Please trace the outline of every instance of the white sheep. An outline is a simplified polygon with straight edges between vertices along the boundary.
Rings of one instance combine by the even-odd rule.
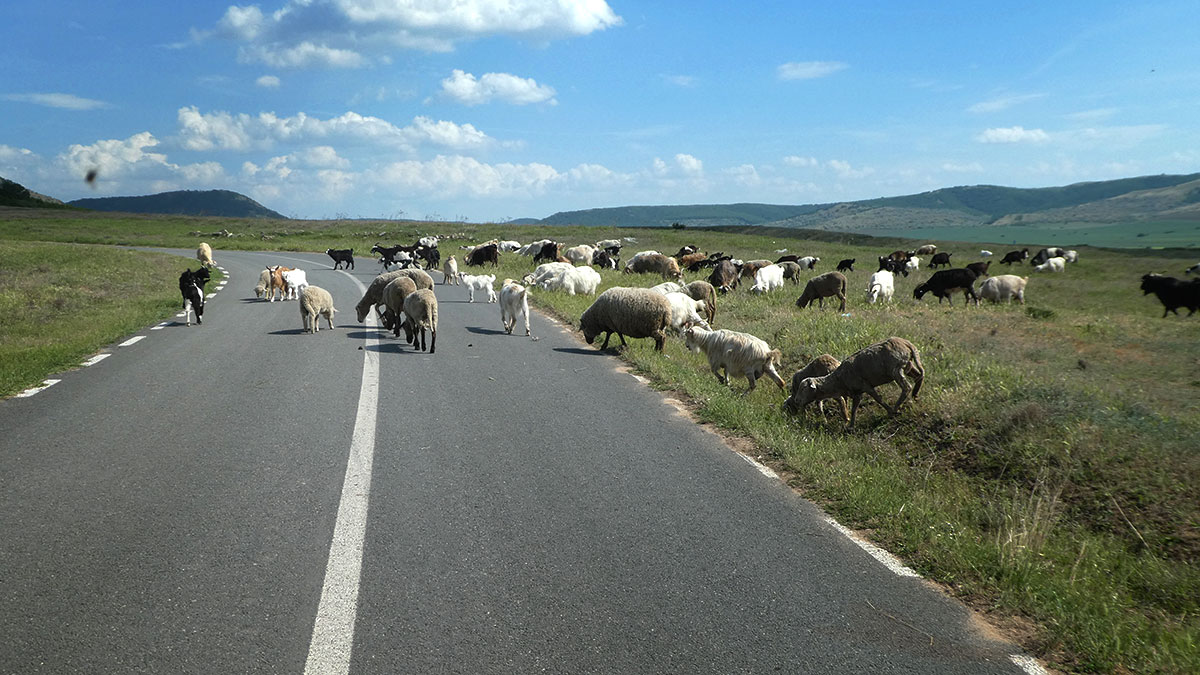
[[[1066,263],[1076,263],[1078,260],[1078,252],[1074,250],[1067,250],[1063,252],[1063,257]]]
[[[260,274],[260,278],[258,283],[254,289],[256,296],[260,299],[264,298],[271,283],[271,277],[272,273],[270,269],[266,267]]]
[[[570,247],[562,251],[562,255],[572,262],[575,265],[590,265],[596,249],[589,245],[585,244],[581,244],[576,246]]]
[[[474,302],[474,294],[475,290],[487,291],[488,304],[497,302],[497,296],[493,286],[495,279],[495,274],[485,275],[469,275],[460,273],[460,280],[468,292],[469,296],[469,302]]]
[[[319,317],[325,316],[329,330],[333,330],[332,317],[338,310],[334,309],[332,297],[328,291],[317,286],[307,285],[299,295],[299,306],[305,332],[314,333],[319,331]]]
[[[755,273],[755,283],[751,286],[750,291],[758,293],[766,293],[783,287],[784,283],[784,269],[781,265],[775,264],[772,264],[759,268]]]
[[[667,281],[651,287],[651,290],[664,294],[682,292],[684,287],[675,282]]]
[[[308,284],[305,271],[300,269],[289,269],[281,272],[285,287],[284,300],[294,299],[298,299],[299,295]]]
[[[745,376],[750,384],[747,392],[755,390],[757,379],[765,374],[783,390],[787,386],[774,367],[780,363],[781,354],[780,350],[772,350],[764,340],[750,334],[722,329],[711,331],[699,326],[692,326],[684,332],[686,347],[695,353],[704,352],[708,359],[712,372],[723,384],[728,385],[730,373]]]
[[[454,284],[456,285],[460,283],[458,272],[457,260],[453,254],[443,263],[443,284]]]
[[[535,285],[546,279],[551,277],[563,270],[570,269],[574,267],[570,262],[558,262],[556,261],[539,264],[532,273],[528,273],[522,278],[522,282],[527,285]]]
[[[215,266],[212,256],[212,250],[209,244],[204,242],[201,242],[198,247],[196,257],[205,268],[210,268]]]
[[[676,333],[682,333],[687,326],[694,325],[700,325],[706,329],[710,327],[702,314],[706,309],[704,300],[697,300],[682,292],[673,292],[664,294],[671,304],[671,320],[670,324]]]
[[[894,292],[894,275],[889,271],[885,270],[881,270],[873,273],[869,280],[867,290],[867,298],[870,304],[874,304],[877,300],[881,299],[885,302],[891,302]]]
[[[1063,272],[1065,269],[1065,259],[1059,255],[1048,259],[1043,263],[1032,268],[1035,271]]]
[[[921,261],[918,256],[911,256],[905,264],[905,269],[910,273],[914,273],[920,269]]]
[[[547,291],[565,291],[570,295],[595,295],[602,278],[599,273],[589,266],[578,266],[560,270],[544,279],[539,283],[539,287]]]
[[[531,336],[529,324],[528,292],[526,288],[511,279],[505,279],[502,284],[500,295],[500,304],[502,324],[506,333],[511,335],[518,316],[523,314],[525,331],[525,336]]]
[[[513,240],[503,240],[498,242],[498,250],[501,252],[509,252],[516,251],[521,248],[521,244],[517,241]]]
[[[980,257],[990,257],[994,255],[992,251],[984,249],[981,249],[979,252]]]
[[[533,256],[540,252],[542,248],[545,244],[554,242],[550,239],[544,239],[524,245],[517,250],[518,255]]]
[[[422,351],[426,350],[426,330],[431,331],[431,339],[429,343],[429,351],[431,355],[435,352],[438,321],[438,305],[436,297],[433,291],[429,289],[418,289],[405,297],[403,310],[404,314],[403,326],[411,344]]]
[[[987,279],[981,284],[978,295],[982,299],[997,303],[1003,302],[1008,303],[1015,297],[1020,304],[1024,304],[1024,291],[1029,277],[1021,277],[1014,275],[997,275]]]

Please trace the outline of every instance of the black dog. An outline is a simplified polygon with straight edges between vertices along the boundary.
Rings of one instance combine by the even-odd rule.
[[[190,326],[191,310],[195,311],[197,318],[197,325],[202,324],[202,317],[204,305],[204,294],[203,287],[210,279],[210,275],[207,269],[202,268],[195,272],[186,269],[180,276],[179,281],[180,292],[183,298],[183,305],[186,325]]]

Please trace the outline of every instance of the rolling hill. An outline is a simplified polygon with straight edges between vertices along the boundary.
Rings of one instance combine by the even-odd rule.
[[[98,211],[113,212],[253,218],[287,219],[283,215],[265,207],[249,197],[236,192],[225,190],[198,191],[186,190],[160,193],[146,196],[94,198],[80,199],[67,202],[71,206]]]

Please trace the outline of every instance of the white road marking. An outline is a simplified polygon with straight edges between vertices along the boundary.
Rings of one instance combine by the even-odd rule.
[[[364,361],[358,408],[324,581],[305,667],[305,674],[343,675],[349,672],[355,625],[375,442],[379,382],[378,339],[373,331],[369,331],[363,347]],[[368,329],[376,326],[373,313],[366,323]],[[355,279],[361,293],[366,291],[363,285]]]
[[[1049,672],[1033,657],[1026,655],[1010,655],[1010,660],[1024,671],[1030,675],[1049,675]]]
[[[163,329],[171,323],[169,322],[164,322],[150,328],[150,330],[161,330]],[[177,316],[181,316],[183,315],[179,315]]]
[[[135,336],[119,344],[120,347],[125,347],[130,346],[144,339],[147,336],[141,335]]]
[[[742,458],[757,469],[761,473],[769,478],[780,480],[780,476],[771,468],[744,454],[738,453]]]
[[[88,367],[92,366],[109,357],[112,353],[102,353],[94,356],[82,363],[83,366]]]
[[[61,381],[57,379],[46,379],[41,386],[30,388],[16,395],[17,398],[24,398],[32,396],[45,390]]]
[[[919,574],[906,566],[895,556],[883,549],[865,540],[829,516],[825,516],[824,520],[830,525],[898,576],[920,578]]]

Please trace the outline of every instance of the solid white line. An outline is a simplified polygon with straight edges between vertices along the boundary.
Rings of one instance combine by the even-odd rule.
[[[1044,668],[1035,658],[1027,655],[1010,655],[1010,660],[1029,675],[1049,675],[1049,671]]]
[[[16,395],[17,398],[23,398],[30,397],[45,390],[61,381],[57,379],[46,379],[41,386],[30,388]]]
[[[94,356],[89,359],[82,364],[83,366],[88,367],[92,366],[109,357],[112,353],[102,353]]]
[[[742,458],[756,468],[761,473],[769,478],[776,479],[780,479],[780,477],[774,470],[767,466],[750,457],[740,453],[738,453]]]
[[[374,449],[379,383],[378,338],[370,330],[363,346],[364,360],[357,414],[325,576],[304,673],[316,675],[344,675],[349,672],[357,608]],[[368,318],[367,329],[375,326],[374,314]],[[354,279],[361,292],[365,292],[362,284]]]
[[[130,346],[140,341],[147,336],[140,335],[131,338],[119,344],[120,347]]]
[[[919,574],[906,566],[897,558],[885,550],[861,538],[856,534],[829,516],[825,516],[824,520],[833,527],[898,576],[920,578]]]

